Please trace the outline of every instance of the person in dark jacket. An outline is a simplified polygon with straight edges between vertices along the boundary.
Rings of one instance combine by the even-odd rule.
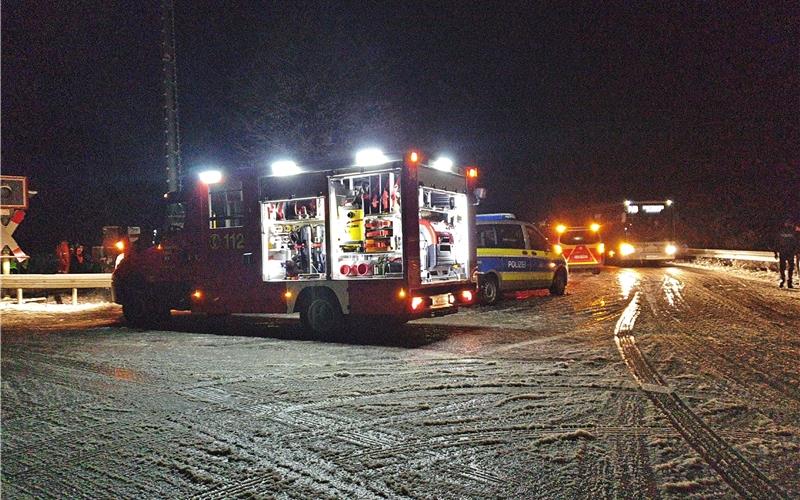
[[[90,255],[86,251],[86,247],[82,244],[76,244],[74,253],[72,254],[69,268],[69,272],[74,273],[88,273],[92,272],[92,264]]]
[[[786,282],[786,271],[788,266],[788,288],[793,288],[793,276],[795,265],[795,255],[800,245],[797,238],[792,220],[786,220],[781,229],[776,236],[775,244],[773,249],[775,257],[779,260],[780,280],[779,287],[782,288]]]

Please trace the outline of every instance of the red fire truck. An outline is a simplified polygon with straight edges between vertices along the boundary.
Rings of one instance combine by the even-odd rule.
[[[213,315],[236,313],[299,313],[304,328],[323,335],[342,327],[346,317],[373,317],[400,323],[417,318],[455,312],[459,305],[473,302],[476,288],[476,258],[472,196],[477,168],[455,170],[446,158],[428,162],[416,151],[392,158],[377,150],[361,151],[353,164],[312,169],[287,161],[273,162],[271,174],[246,170],[228,174],[217,171],[203,171],[186,193],[172,197],[170,225],[163,240],[154,246],[128,253],[112,275],[115,297],[130,324],[143,325],[168,318],[172,308]]]

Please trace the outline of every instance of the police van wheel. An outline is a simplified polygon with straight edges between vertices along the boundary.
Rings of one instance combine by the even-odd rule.
[[[497,303],[499,296],[499,287],[497,279],[493,276],[487,276],[483,282],[481,288],[481,294],[482,302],[487,305],[491,305]]]
[[[343,317],[338,302],[333,298],[322,295],[312,298],[307,305],[300,312],[300,318],[303,328],[310,333],[316,336],[327,336],[335,332],[343,326]]]
[[[549,289],[551,295],[558,295],[560,296],[565,294],[567,283],[567,279],[566,275],[563,270],[557,272]]]

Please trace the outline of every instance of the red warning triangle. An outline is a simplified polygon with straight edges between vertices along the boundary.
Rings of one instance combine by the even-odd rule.
[[[591,255],[587,249],[584,245],[578,245],[571,254],[569,258],[570,261],[578,261],[576,262],[588,261],[592,259]]]

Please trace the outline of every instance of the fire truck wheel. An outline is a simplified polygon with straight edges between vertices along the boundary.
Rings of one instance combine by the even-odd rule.
[[[566,273],[562,270],[558,270],[549,289],[551,295],[564,295],[566,290],[567,282],[567,278]]]
[[[495,304],[498,300],[499,296],[499,287],[497,278],[493,276],[487,276],[483,281],[481,287],[481,292],[482,302],[487,305]]]
[[[123,304],[123,314],[127,322],[133,326],[140,327],[152,326],[165,321],[170,318],[170,310],[151,297],[147,294],[142,292],[129,292],[126,299]]]
[[[327,294],[321,294],[310,298],[305,306],[300,312],[300,316],[301,322],[305,330],[317,336],[326,336],[332,334],[343,325],[343,318],[341,310],[337,300]]]

